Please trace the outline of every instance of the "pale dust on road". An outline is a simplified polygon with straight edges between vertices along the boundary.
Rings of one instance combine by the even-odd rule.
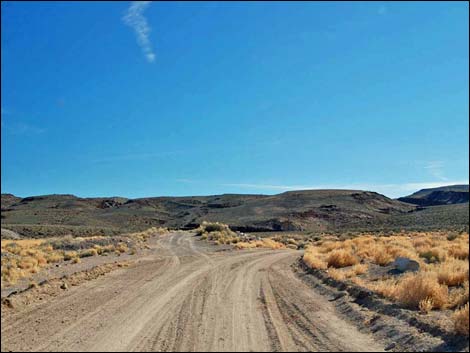
[[[157,237],[154,242],[155,253],[129,268],[119,270],[66,291],[55,299],[2,318],[2,350],[27,351],[383,351],[382,346],[337,315],[332,304],[296,278],[290,266],[299,256],[299,252],[289,250],[283,251],[264,250],[244,251],[215,251],[189,233],[177,232]]]

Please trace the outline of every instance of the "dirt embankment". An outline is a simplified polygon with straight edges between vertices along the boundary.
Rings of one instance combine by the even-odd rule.
[[[12,309],[2,308],[2,350],[29,351],[113,351],[120,350],[145,351],[382,351],[384,346],[340,316],[331,302],[304,283],[292,272],[291,266],[299,256],[299,252],[290,250],[218,251],[186,233],[181,232],[157,237],[151,246],[155,251],[126,268],[119,269],[95,279],[65,290],[59,295]]]

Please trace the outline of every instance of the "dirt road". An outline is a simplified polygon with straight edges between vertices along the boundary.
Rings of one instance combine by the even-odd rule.
[[[154,241],[155,252],[132,267],[118,270],[100,278],[70,289],[49,302],[39,304],[2,319],[2,351],[211,351],[380,351],[384,348],[338,316],[330,302],[297,279],[289,266],[300,256],[295,250],[275,251],[267,250],[245,251],[216,251],[187,233],[180,232],[159,237]]]

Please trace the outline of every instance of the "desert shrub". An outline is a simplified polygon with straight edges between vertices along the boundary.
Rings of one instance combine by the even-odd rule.
[[[335,250],[328,254],[327,258],[326,262],[327,260],[328,267],[332,267],[339,268],[350,266],[357,264],[359,261],[357,257],[350,251],[342,249],[337,249],[339,250]]]
[[[272,239],[268,238],[264,238],[264,239],[246,242],[239,242],[235,244],[235,248],[240,249],[266,248],[275,250],[284,249],[287,247],[283,244]]]
[[[368,269],[368,265],[366,264],[357,264],[353,266],[351,270],[352,270],[355,275],[360,275],[366,273]]]
[[[97,250],[95,249],[88,249],[79,252],[79,257],[84,257],[97,256],[98,254]]]
[[[2,264],[2,283],[7,285],[15,283],[21,279],[31,277],[31,275],[38,272],[47,265],[70,260],[74,263],[80,262],[79,257],[102,255],[115,251],[115,244],[118,244],[118,253],[124,252],[128,251],[129,246],[136,246],[136,244],[140,244],[151,236],[157,233],[163,233],[167,230],[159,228],[152,228],[147,231],[114,237],[92,236],[87,238],[67,236],[61,238],[51,239],[37,239],[1,240]]]
[[[453,260],[447,261],[442,264],[436,268],[438,279],[439,283],[448,285],[449,286],[455,286],[460,285],[467,281],[468,283],[469,275],[469,265],[468,261],[457,260]]]
[[[329,268],[327,272],[330,277],[338,281],[342,281],[342,280],[346,279],[347,276],[346,276],[345,272],[335,268]]]
[[[78,253],[75,251],[68,251],[64,253],[64,260],[67,261],[71,260],[77,257],[78,257]]]
[[[452,245],[449,249],[448,251],[449,255],[457,259],[466,260],[468,260],[469,256],[469,252],[468,243],[465,243],[457,245]]]
[[[128,251],[128,247],[127,245],[123,243],[119,243],[117,247],[116,245],[116,250],[120,253],[124,253],[124,252]]]
[[[311,268],[316,269],[321,269],[323,270],[327,268],[327,263],[320,258],[320,254],[317,252],[316,247],[312,246],[309,246],[305,251],[303,256],[303,260],[305,264]]]
[[[378,236],[367,234],[343,241],[333,240],[328,236],[324,236],[323,242],[318,242],[307,247],[303,257],[304,263],[309,267],[322,270],[328,269],[328,275],[333,278],[352,281],[408,308],[428,312],[433,309],[457,309],[462,307],[469,301],[469,293],[468,232],[448,237],[447,232],[411,232],[391,233],[388,237]],[[366,276],[357,277],[368,272],[368,266],[374,264],[382,266],[388,265],[398,257],[405,257],[418,261],[421,269],[416,273],[410,273],[390,278],[377,278]]]
[[[410,275],[399,282],[395,291],[396,300],[407,307],[419,309],[419,304],[422,300],[427,299],[432,300],[433,308],[443,308],[446,304],[448,300],[448,290],[447,286],[443,285],[438,282],[437,276],[433,273],[419,272],[419,273]]]
[[[203,221],[200,226],[196,229],[196,235],[201,235],[205,233],[220,232],[228,231],[231,229],[226,225],[221,223],[215,222],[214,223],[210,222]]]
[[[234,243],[233,239],[236,238],[238,239],[238,234],[232,231],[229,226],[221,223],[210,223],[204,221],[196,230],[196,235],[201,237],[201,240],[207,240],[212,241],[217,244],[227,244]]]
[[[459,236],[460,235],[456,232],[452,232],[448,234],[446,238],[448,241],[452,241],[458,238]]]
[[[63,255],[59,253],[53,253],[55,252],[46,255],[47,263],[56,263],[62,261],[64,259]]]
[[[437,247],[434,247],[418,253],[420,257],[425,259],[428,263],[432,263],[441,262],[445,261],[447,256],[447,251],[441,248]]]
[[[425,298],[419,302],[419,309],[421,313],[427,313],[431,311],[434,305],[432,298]]]
[[[375,253],[372,258],[372,262],[378,265],[383,266],[387,265],[395,259],[389,254],[384,251],[379,251]]]
[[[298,242],[296,242],[298,241],[292,238],[290,238],[286,240],[286,243],[290,245],[295,245],[297,247]]]
[[[469,335],[469,304],[468,302],[465,306],[460,309],[459,309],[454,313],[453,318],[455,330],[457,333],[468,337]]]
[[[469,301],[469,281],[467,280],[463,285],[458,288],[454,288],[454,290],[450,293],[449,298],[449,302],[448,307],[451,308],[458,308],[462,306]]]
[[[18,261],[17,264],[20,269],[25,269],[25,270],[34,268],[35,267],[39,264],[38,263],[36,259],[32,257],[26,257],[28,258],[24,258]]]

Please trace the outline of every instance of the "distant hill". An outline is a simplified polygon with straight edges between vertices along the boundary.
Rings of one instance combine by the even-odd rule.
[[[455,185],[451,186],[447,186],[427,189],[423,189],[411,195],[397,199],[400,201],[417,205],[422,206],[429,206],[444,205],[465,203],[469,203],[469,185]]]
[[[161,197],[130,199],[117,197],[109,198],[81,198],[71,195],[48,195],[20,198],[2,193],[2,226],[13,230],[23,235],[34,232],[44,236],[50,233],[61,234],[71,229],[78,234],[90,232],[94,229],[98,229],[103,233],[143,229],[153,226],[163,226],[175,228],[194,228],[204,220],[225,222],[235,229],[246,231],[262,231],[305,230],[322,231],[355,225],[365,225],[396,215],[414,211],[416,207],[384,196],[377,193],[357,190],[308,190],[288,192],[276,195],[252,195],[228,194],[211,196]]]
[[[1,194],[1,210],[3,211],[7,209],[12,205],[20,201],[22,199],[11,194]]]
[[[454,186],[443,188],[422,190],[406,198],[394,200],[374,192],[355,190],[315,190],[293,191],[272,195],[227,194],[210,196],[158,197],[130,199],[120,197],[98,198],[80,198],[73,195],[46,195],[21,198],[8,194],[1,194],[2,210],[2,227],[14,231],[23,236],[45,237],[46,236],[71,234],[76,235],[113,234],[144,229],[154,226],[188,229],[196,227],[203,221],[216,221],[226,223],[236,230],[251,232],[258,231],[300,231],[321,232],[326,231],[420,229],[460,229],[468,227],[468,186]],[[441,205],[428,207],[429,203]],[[467,202],[459,205],[449,203]]]

